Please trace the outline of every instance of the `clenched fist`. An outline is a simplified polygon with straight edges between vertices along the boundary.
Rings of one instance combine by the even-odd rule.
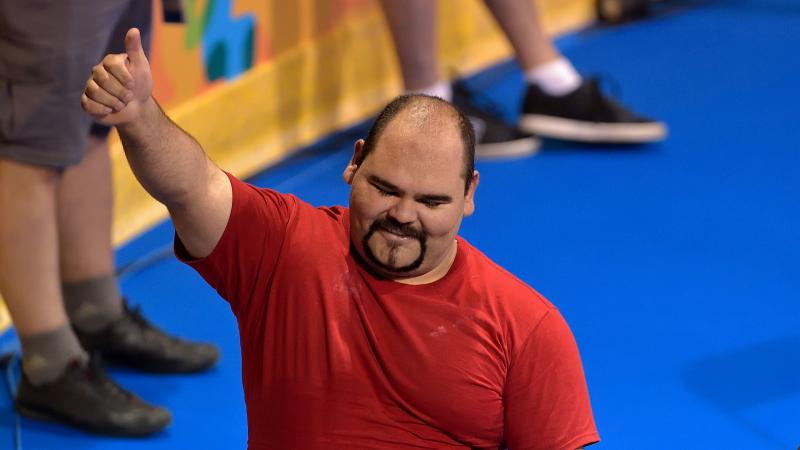
[[[125,47],[126,53],[106,55],[100,63],[93,67],[91,76],[88,80],[81,100],[82,108],[97,121],[107,125],[121,125],[135,121],[140,115],[144,104],[150,99],[152,91],[152,78],[148,61],[142,47],[139,29],[133,28],[127,32],[125,39]]]

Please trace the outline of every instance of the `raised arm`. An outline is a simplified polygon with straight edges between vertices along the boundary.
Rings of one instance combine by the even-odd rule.
[[[139,29],[128,30],[125,40],[126,54],[108,55],[93,69],[82,98],[82,108],[99,122],[117,127],[129,163],[136,177],[149,194],[167,207],[181,241],[192,256],[200,258],[209,255],[223,234],[231,211],[232,199],[231,185],[227,177],[206,155],[197,141],[168,118],[152,96],[152,78],[148,61],[142,48]]]

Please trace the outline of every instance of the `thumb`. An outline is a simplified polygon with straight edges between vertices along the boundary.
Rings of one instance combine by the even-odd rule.
[[[138,28],[132,28],[128,30],[125,39],[125,50],[129,58],[134,65],[147,64],[147,60],[142,46],[140,32]]]

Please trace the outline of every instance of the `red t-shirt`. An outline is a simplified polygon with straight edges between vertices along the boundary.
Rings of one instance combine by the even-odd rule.
[[[571,450],[598,441],[582,367],[574,338],[558,310],[541,295],[490,260],[460,237],[454,263],[446,276],[428,285],[406,285],[371,275],[354,260],[349,243],[349,209],[341,207],[315,208],[295,197],[253,187],[231,177],[234,204],[225,232],[209,257],[192,261],[176,239],[176,252],[229,302],[239,324],[243,365],[242,377],[248,416],[249,449],[354,449],[461,448],[558,449]]]

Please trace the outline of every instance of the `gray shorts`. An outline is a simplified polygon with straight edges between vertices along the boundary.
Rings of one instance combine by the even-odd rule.
[[[0,0],[0,157],[35,165],[62,168],[79,163],[83,156],[92,121],[81,109],[80,98],[92,68],[108,53],[122,53],[124,49],[124,35],[130,27],[138,27],[142,32],[145,48],[149,48],[152,0]],[[108,127],[94,126],[91,133],[103,136],[108,133]]]

